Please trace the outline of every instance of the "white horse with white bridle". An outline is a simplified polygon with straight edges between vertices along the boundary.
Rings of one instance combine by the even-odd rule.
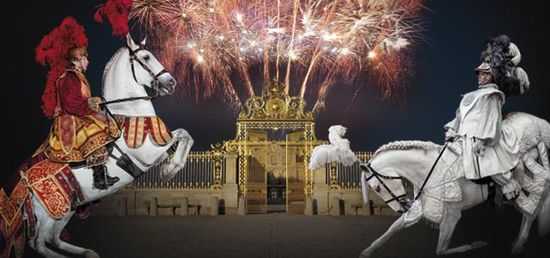
[[[114,55],[106,66],[103,79],[103,96],[107,102],[107,106],[113,115],[128,117],[155,117],[156,113],[144,87],[151,87],[159,96],[173,94],[176,84],[175,80],[149,51],[144,48],[144,42],[137,44],[127,34],[127,46],[120,48]],[[173,155],[167,163],[163,162],[160,170],[161,178],[165,180],[171,179],[177,171],[181,170],[184,166],[193,141],[185,129],[177,129],[172,132],[172,139],[164,146],[155,145],[147,136],[142,146],[133,149],[128,147],[123,136],[114,143],[116,145],[107,165],[109,175],[121,178],[117,183],[105,190],[99,190],[93,187],[93,171],[89,168],[80,168],[72,170],[81,188],[85,201],[79,201],[77,205],[83,205],[112,194],[133,181],[137,175],[132,175],[117,165],[117,159],[126,154],[139,170],[146,172],[151,168],[165,160],[168,156],[167,150],[173,146],[177,146]],[[66,213],[61,219],[54,219],[49,216],[37,199],[32,197],[33,210],[36,216],[36,236],[28,241],[30,246],[42,255],[50,258],[65,257],[47,247],[46,242],[68,253],[88,257],[100,257],[97,253],[92,250],[72,245],[60,239],[61,232],[75,212],[71,211]]]
[[[439,238],[436,253],[440,255],[462,252],[485,246],[485,242],[478,241],[449,249],[450,241],[456,225],[461,217],[461,212],[485,201],[488,197],[488,185],[480,185],[464,178],[464,172],[462,164],[460,144],[448,143],[445,147],[431,142],[413,141],[397,141],[385,145],[378,149],[369,162],[359,164],[363,171],[361,177],[362,189],[365,205],[369,204],[367,184],[395,211],[402,214],[390,227],[386,232],[361,253],[361,257],[369,257],[397,232],[414,224],[424,218],[439,225]],[[550,124],[546,121],[525,113],[513,113],[504,121],[511,124],[521,138],[520,144],[532,147],[526,150],[514,172],[525,180],[522,185],[531,184],[530,187],[538,187],[534,181],[538,181],[540,196],[530,214],[519,208],[523,216],[521,227],[512,249],[513,254],[523,252],[524,245],[528,238],[532,222],[538,217],[539,234],[544,235],[550,233],[550,166],[548,158],[548,150],[550,146]],[[324,145],[313,151],[310,168],[316,168],[330,161],[349,164],[349,157],[341,154],[346,152],[338,151],[341,155],[333,155],[329,158],[323,149],[336,150],[331,146],[336,146],[331,140],[331,145]],[[415,199],[408,199],[402,180],[408,180],[414,187]],[[533,147],[524,141],[532,138],[539,134],[541,141]],[[525,170],[529,170],[533,178],[527,178]]]

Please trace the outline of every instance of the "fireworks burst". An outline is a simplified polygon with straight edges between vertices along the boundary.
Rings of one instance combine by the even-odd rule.
[[[389,96],[400,88],[409,71],[411,59],[403,49],[409,48],[418,36],[417,16],[421,7],[420,0],[246,0],[134,0],[130,18],[135,19],[148,35],[153,35],[157,40],[154,46],[164,52],[162,58],[174,71],[178,80],[198,98],[205,97],[221,92],[237,107],[242,106],[241,100],[254,95],[264,85],[272,80],[285,82],[287,93],[316,99],[312,109],[316,113],[324,108],[324,100],[331,87],[340,79],[351,82],[365,74],[383,90],[385,96]]]

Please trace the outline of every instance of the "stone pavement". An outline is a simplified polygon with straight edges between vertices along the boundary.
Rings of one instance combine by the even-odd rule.
[[[355,257],[390,226],[397,217],[373,216],[312,216],[277,214],[232,216],[193,216],[181,217],[173,216],[151,217],[138,216],[130,217],[114,217],[93,216],[85,220],[72,219],[68,227],[73,243],[93,249],[105,258],[136,257],[160,257],[164,258],[179,257],[206,258],[225,257],[268,258],[313,257],[318,258]],[[489,246],[479,250],[457,255],[450,255],[444,257],[506,257],[519,228],[520,216],[511,208],[498,213],[483,207],[472,212],[466,212],[453,239],[452,245],[467,243],[476,240],[483,240],[489,242]],[[438,231],[421,222],[397,234],[373,257],[436,257],[435,252]],[[517,257],[539,258],[550,257],[550,238],[540,238],[536,233],[534,225],[525,254]],[[28,249],[26,257],[38,257]]]

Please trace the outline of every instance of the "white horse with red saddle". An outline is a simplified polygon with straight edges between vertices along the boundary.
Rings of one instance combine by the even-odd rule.
[[[105,191],[93,187],[93,171],[86,167],[69,167],[65,164],[52,163],[47,160],[41,160],[37,163],[33,162],[20,172],[21,179],[8,197],[2,188],[0,195],[3,203],[0,208],[2,215],[2,237],[4,241],[2,255],[7,255],[14,250],[17,258],[22,256],[25,238],[32,248],[45,257],[66,257],[49,248],[46,243],[74,255],[89,257],[100,257],[93,250],[80,247],[67,243],[60,238],[60,234],[77,209],[118,191],[154,166],[161,164],[160,175],[162,179],[169,180],[185,165],[193,140],[186,130],[180,128],[170,132],[157,115],[145,88],[151,88],[157,96],[170,95],[174,93],[176,81],[164,68],[150,51],[144,48],[145,40],[139,45],[127,34],[127,45],[117,51],[106,66],[103,78],[103,96],[106,101],[104,105],[115,117],[121,127],[124,136],[115,141],[107,166],[110,175],[121,179]],[[28,229],[26,233],[22,225],[27,220]]]

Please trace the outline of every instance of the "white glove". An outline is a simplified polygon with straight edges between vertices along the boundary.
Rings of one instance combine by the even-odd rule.
[[[473,145],[473,150],[477,157],[478,156],[483,156],[485,152],[486,147],[485,146],[485,140],[477,139],[476,140]]]

